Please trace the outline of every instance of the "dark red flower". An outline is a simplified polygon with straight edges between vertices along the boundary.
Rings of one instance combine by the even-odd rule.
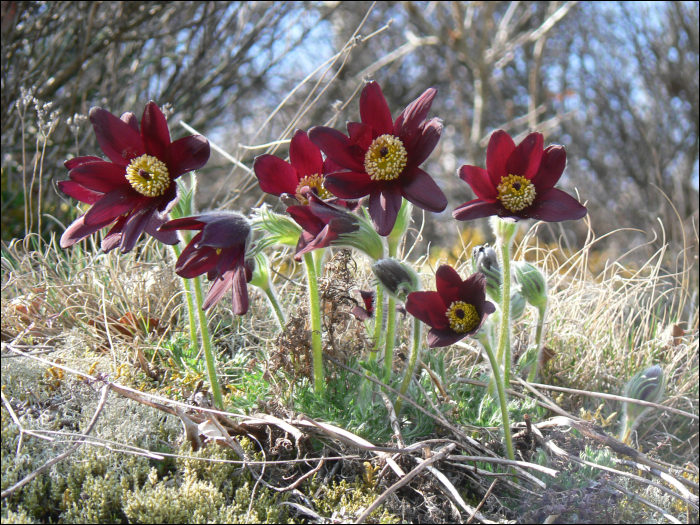
[[[308,200],[302,194],[302,188],[307,187],[314,189],[319,197],[324,200],[335,197],[324,187],[324,178],[328,173],[340,171],[344,169],[328,158],[324,162],[320,149],[310,141],[305,131],[297,129],[291,141],[289,153],[290,159],[289,163],[273,155],[267,154],[257,156],[254,161],[253,168],[262,190],[271,195],[280,196],[287,194],[295,199],[302,205],[308,205]]]
[[[474,335],[479,329],[488,315],[495,311],[495,305],[485,299],[486,280],[483,274],[477,273],[463,280],[453,268],[447,265],[441,265],[436,272],[436,292],[428,291],[411,292],[408,296],[405,308],[410,314],[431,327],[428,338],[430,348],[448,346],[468,336]]]
[[[316,249],[325,248],[338,241],[341,235],[360,231],[360,218],[349,212],[343,207],[325,201],[309,188],[302,188],[302,197],[307,201],[308,205],[289,206],[286,210],[291,216],[303,229],[296,248],[295,260],[300,261],[302,255]]]
[[[131,112],[124,113],[120,119],[102,108],[92,107],[89,117],[101,148],[110,161],[93,156],[79,157],[66,161],[70,180],[58,182],[59,189],[68,195],[92,206],[88,211],[69,226],[61,238],[60,246],[66,248],[111,224],[115,223],[102,242],[103,251],[109,251],[120,245],[122,253],[132,250],[143,230],[165,244],[178,244],[177,234],[173,232],[158,232],[158,227],[167,220],[166,214],[175,203],[177,198],[175,179],[185,173],[203,167],[208,161],[210,150],[208,140],[198,135],[185,137],[172,143],[165,116],[152,100],[144,110],[140,130],[136,116]]]
[[[367,291],[359,290],[362,299],[365,306],[365,309],[358,305],[352,308],[351,313],[359,320],[363,321],[372,318],[374,314],[375,306],[375,291]]]
[[[252,279],[252,266],[244,259],[251,236],[251,226],[246,218],[236,212],[210,212],[199,215],[172,220],[161,226],[160,231],[189,230],[201,230],[192,239],[182,252],[176,263],[176,273],[183,278],[193,278],[206,273],[209,280],[214,281],[207,294],[203,306],[204,310],[217,303],[231,287],[233,291],[233,312],[238,315],[244,315],[248,310],[247,282]]]
[[[425,120],[437,91],[434,87],[429,89],[413,102],[393,121],[387,103],[377,82],[369,82],[363,90],[360,100],[361,123],[347,122],[349,137],[336,130],[326,127],[314,127],[309,132],[309,137],[330,159],[350,171],[333,173],[326,176],[325,187],[342,199],[356,199],[369,195],[369,211],[376,231],[383,236],[388,235],[394,226],[403,197],[424,210],[441,213],[447,206],[447,198],[431,177],[419,167],[429,156],[438,142],[442,129],[442,122],[436,118]]]
[[[563,173],[566,163],[566,153],[563,146],[552,145],[543,150],[543,136],[539,133],[531,133],[516,147],[510,135],[501,129],[492,134],[488,145],[485,170],[475,166],[466,165],[461,167],[459,173],[460,178],[469,184],[477,197],[454,210],[453,215],[456,220],[469,220],[495,215],[506,219],[517,220],[530,218],[550,222],[580,219],[586,215],[587,209],[571,196],[554,187]]]

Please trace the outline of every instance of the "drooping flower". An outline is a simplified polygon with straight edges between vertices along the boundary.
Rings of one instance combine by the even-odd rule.
[[[382,258],[384,249],[381,239],[372,228],[367,220],[348,211],[344,207],[324,201],[310,187],[302,188],[302,195],[308,201],[308,205],[291,206],[286,209],[291,216],[303,229],[298,241],[295,260],[300,261],[302,255],[311,251],[333,245],[342,246],[350,246],[362,251],[375,260]]]
[[[402,197],[424,210],[441,213],[447,206],[447,198],[429,174],[419,168],[436,146],[442,130],[442,122],[437,118],[425,120],[437,91],[434,87],[427,90],[413,102],[393,121],[386,100],[377,82],[369,82],[362,91],[360,102],[361,123],[347,122],[348,136],[331,128],[318,126],[309,130],[309,138],[332,160],[349,171],[329,174],[325,179],[325,187],[342,199],[356,199],[369,195],[369,212],[376,231],[383,236],[388,236],[394,226],[402,202]]]
[[[165,244],[178,244],[177,233],[157,230],[167,219],[166,215],[177,199],[175,179],[187,172],[203,167],[208,161],[210,150],[208,141],[200,135],[190,136],[171,142],[168,126],[164,115],[155,103],[150,101],[144,110],[140,130],[136,116],[128,111],[118,118],[102,108],[92,107],[89,117],[101,149],[110,161],[93,156],[79,157],[66,161],[65,165],[69,172],[69,180],[58,182],[59,189],[68,195],[91,206],[89,210],[70,225],[61,238],[60,244],[63,249],[69,247],[110,224],[115,223],[102,242],[102,249],[107,252],[119,246],[123,253],[131,251],[143,230]]]
[[[171,220],[160,227],[160,231],[189,230],[199,230],[182,252],[176,263],[176,273],[183,278],[192,278],[205,274],[213,282],[204,300],[203,309],[207,309],[218,302],[228,290],[232,288],[233,312],[238,315],[244,315],[248,309],[247,283],[252,279],[252,267],[246,260],[246,254],[251,237],[251,226],[248,220],[239,213],[231,212],[210,212],[203,214]]]
[[[539,133],[530,133],[517,147],[508,133],[500,129],[492,134],[488,146],[486,160],[486,170],[466,164],[459,169],[459,177],[469,184],[477,197],[454,210],[453,217],[458,220],[469,220],[491,216],[497,216],[505,219],[516,220],[531,218],[549,222],[581,219],[587,212],[586,208],[570,195],[554,187],[559,180],[566,166],[566,153],[563,146],[552,145],[543,150],[543,135]]]
[[[301,194],[304,187],[315,189],[319,197],[324,200],[335,197],[325,188],[324,179],[328,173],[340,171],[344,169],[328,158],[324,162],[320,149],[308,137],[304,130],[296,129],[292,139],[289,152],[290,162],[285,161],[273,155],[265,154],[255,157],[253,168],[262,190],[269,194],[277,196],[287,195],[297,200],[300,205],[308,205],[308,199]]]
[[[485,299],[486,277],[480,273],[473,274],[464,281],[452,267],[441,264],[436,273],[436,291],[422,291],[409,293],[405,308],[410,314],[431,327],[428,338],[430,348],[448,346],[466,337],[476,334],[488,315],[495,311],[495,305]]]
[[[375,308],[375,291],[367,291],[359,290],[362,300],[365,306],[364,308],[358,305],[354,306],[350,312],[358,319],[362,321],[372,318],[374,314]]]

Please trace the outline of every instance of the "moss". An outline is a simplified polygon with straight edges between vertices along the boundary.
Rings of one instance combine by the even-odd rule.
[[[374,490],[358,477],[354,483],[348,483],[345,479],[331,484],[322,486],[317,483],[311,483],[310,490],[306,493],[315,493],[321,487],[320,495],[312,500],[317,511],[322,516],[329,517],[338,512],[343,516],[353,516],[357,517],[374,502],[378,495]],[[381,506],[368,517],[369,522],[380,523],[400,523],[400,518],[388,512]]]

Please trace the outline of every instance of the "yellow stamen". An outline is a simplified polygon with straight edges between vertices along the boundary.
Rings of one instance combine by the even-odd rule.
[[[534,202],[536,195],[535,187],[530,180],[518,175],[509,175],[502,178],[500,183],[497,188],[499,194],[498,198],[502,203],[505,208],[512,212],[517,212],[529,206]]]
[[[392,180],[398,177],[402,172],[406,165],[407,159],[407,153],[401,141],[393,135],[386,134],[378,137],[373,141],[366,153],[365,158],[365,170],[370,176],[372,180]]]
[[[308,205],[308,199],[301,194],[302,189],[305,187],[314,188],[317,190],[319,198],[326,199],[333,197],[333,195],[327,190],[325,188],[323,184],[324,176],[315,173],[314,175],[306,176],[300,179],[295,196],[298,201],[303,205]]]
[[[451,303],[446,315],[450,322],[451,329],[458,333],[464,333],[469,332],[472,330],[479,324],[480,320],[475,306],[461,301]]]
[[[147,155],[143,155],[137,158],[134,158],[126,168],[126,178],[135,190],[144,195],[150,197],[155,197],[163,195],[169,186],[171,182],[166,165],[155,157]]]

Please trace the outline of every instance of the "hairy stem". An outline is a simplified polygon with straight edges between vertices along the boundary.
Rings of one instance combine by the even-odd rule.
[[[418,360],[420,353],[422,337],[422,323],[417,319],[413,317],[413,340],[407,368],[405,375],[400,388],[401,395],[405,395],[407,391],[414,373],[416,364]],[[402,398],[399,397],[395,404],[395,411],[398,416],[402,405]]]
[[[206,313],[202,308],[204,301],[204,295],[200,277],[194,277],[193,281],[197,305],[200,331],[210,385],[216,407],[220,409],[223,408],[223,400],[216,373],[216,364],[212,349],[212,345],[210,333],[208,327],[208,322]]]
[[[315,390],[318,395],[322,396],[324,391],[325,381],[323,370],[322,351],[322,340],[321,325],[320,304],[317,277],[314,258],[310,252],[304,255],[304,265],[306,270],[312,338],[313,365]]]
[[[184,288],[187,308],[190,340],[193,350],[198,348],[198,342],[195,309],[192,286],[189,279],[183,279],[182,280]],[[178,245],[172,245],[171,247],[177,259],[180,257],[182,251]]]
[[[275,313],[278,322],[281,329],[284,330],[286,322],[284,315],[278,300],[277,295],[271,283],[269,283],[267,288],[263,289]]]
[[[535,362],[532,366],[528,375],[528,382],[535,382],[538,374],[541,360],[541,356],[543,348],[542,343],[543,328],[545,323],[547,308],[546,304],[539,309],[538,323],[536,329],[535,343],[537,351],[537,357]]]
[[[374,344],[373,349],[370,353],[370,360],[376,361],[379,349],[381,348],[382,336],[382,331],[384,319],[384,292],[381,285],[377,285],[376,289],[375,298],[374,325],[373,344]]]
[[[394,297],[390,296],[388,300],[387,330],[386,337],[384,372],[384,383],[388,384],[390,380],[391,376],[393,360],[393,352],[395,340],[396,312],[396,301]]]
[[[488,356],[492,368],[494,381],[495,381],[501,409],[503,425],[508,457],[510,460],[514,460],[514,451],[512,442],[509,418],[509,414],[507,406],[507,400],[504,386],[504,382],[501,376],[500,369],[500,365],[497,359],[489,345],[485,346],[482,345]]]
[[[509,384],[511,363],[510,324],[511,275],[510,264],[510,239],[499,239],[502,259],[501,315],[497,353],[498,359],[503,362],[503,369],[504,373],[503,380],[506,384]]]

